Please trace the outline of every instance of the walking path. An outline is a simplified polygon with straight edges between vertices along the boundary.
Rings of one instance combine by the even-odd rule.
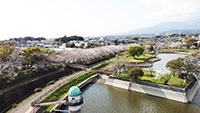
[[[39,99],[37,98],[45,97],[42,95],[46,95],[46,96],[51,92],[55,90],[67,82],[71,81],[71,80],[84,74],[90,71],[91,70],[86,70],[88,71],[82,71],[69,76],[61,80],[56,81],[55,83],[43,89],[42,91],[35,94],[20,104],[18,105],[20,106],[18,106],[9,113],[29,113],[33,111],[35,109],[37,109],[32,107],[31,108],[31,103],[35,100]]]

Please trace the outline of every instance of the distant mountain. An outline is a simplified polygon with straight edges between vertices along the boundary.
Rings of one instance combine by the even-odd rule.
[[[167,22],[163,22],[150,27],[139,29],[134,30],[129,32],[121,33],[117,34],[120,35],[127,35],[144,34],[157,34],[162,33],[160,34],[165,33],[200,33],[200,19],[195,19],[197,20],[190,20],[179,22],[170,22],[172,21]]]

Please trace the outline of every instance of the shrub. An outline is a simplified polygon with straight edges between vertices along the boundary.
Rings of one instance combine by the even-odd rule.
[[[17,104],[13,104],[12,107],[15,108],[17,107]]]
[[[140,67],[135,67],[131,69],[128,71],[129,78],[134,79],[138,79],[138,78],[143,76],[144,74],[144,73]]]
[[[53,81],[49,81],[47,84],[47,86],[51,85],[55,83],[55,80],[51,80]]]
[[[38,88],[34,89],[34,92],[38,92],[42,91],[42,88]]]
[[[141,46],[132,46],[130,47],[129,47],[127,51],[128,51],[129,55],[133,56],[133,57],[142,55],[144,51],[144,48]]]

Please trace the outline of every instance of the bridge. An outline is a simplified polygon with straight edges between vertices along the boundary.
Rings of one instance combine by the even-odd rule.
[[[50,102],[40,103],[32,102],[31,105],[33,107],[39,107],[52,105],[59,104],[66,104],[66,100],[64,101],[60,101]]]

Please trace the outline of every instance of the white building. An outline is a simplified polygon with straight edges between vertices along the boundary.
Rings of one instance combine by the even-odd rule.
[[[81,106],[83,103],[83,98],[81,94],[80,89],[76,86],[72,86],[74,87],[71,87],[68,93],[68,103],[67,101],[68,104],[70,113],[76,113],[80,111],[81,110]]]

